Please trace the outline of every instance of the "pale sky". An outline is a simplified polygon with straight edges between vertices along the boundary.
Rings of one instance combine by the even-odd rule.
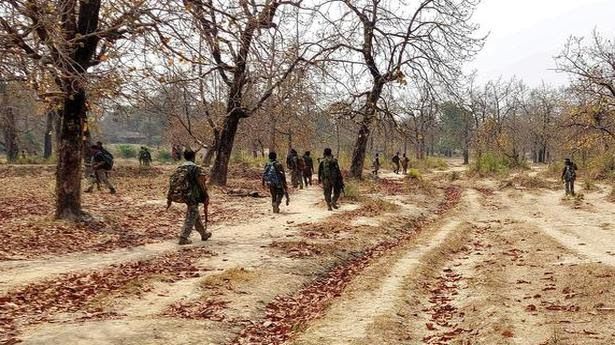
[[[560,52],[569,36],[589,36],[596,27],[604,36],[615,37],[615,0],[483,0],[475,15],[475,19],[481,26],[481,32],[491,32],[486,45],[473,62],[468,65],[468,70],[478,70],[478,82],[484,82],[500,77],[509,78],[516,76],[531,86],[537,86],[543,81],[555,85],[564,84],[567,80],[566,76],[551,70],[555,66],[553,57]]]

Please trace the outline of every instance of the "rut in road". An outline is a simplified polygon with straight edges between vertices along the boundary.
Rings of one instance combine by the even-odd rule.
[[[424,231],[415,241],[387,255],[374,264],[363,274],[355,279],[351,285],[329,310],[324,317],[317,321],[289,343],[294,345],[315,344],[348,344],[367,338],[370,327],[382,316],[396,313],[395,306],[402,297],[404,281],[412,277],[419,265],[423,256],[435,250],[444,244],[446,240],[462,227],[466,219],[459,216],[480,206],[476,200],[478,196],[474,190],[467,190],[462,200],[461,210],[453,211],[452,215],[446,217]]]

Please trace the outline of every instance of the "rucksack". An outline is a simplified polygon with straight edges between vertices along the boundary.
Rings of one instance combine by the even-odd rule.
[[[195,201],[198,196],[194,195],[197,187],[196,178],[197,165],[181,165],[171,174],[170,178],[169,189],[167,195],[167,199],[177,203],[189,203]]]
[[[103,168],[106,170],[111,170],[113,167],[114,162],[114,158],[112,154],[110,152],[103,148],[100,149],[102,160],[103,158],[104,163],[105,163]]]
[[[279,175],[275,165],[276,162],[269,162],[265,165],[264,174],[263,172],[264,179],[268,186],[282,187],[282,182]]]
[[[302,171],[305,170],[306,164],[304,159],[300,157],[298,157],[297,160],[297,166],[298,170]]]
[[[322,178],[325,179],[329,180],[333,177],[332,170],[333,164],[333,160],[331,159],[325,158],[322,162]]]
[[[573,165],[567,165],[565,169],[565,173],[564,175],[566,180],[569,181],[576,179],[576,170]]]

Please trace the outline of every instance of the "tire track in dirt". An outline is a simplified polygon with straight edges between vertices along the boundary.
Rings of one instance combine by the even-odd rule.
[[[615,267],[615,218],[613,214],[613,209],[608,210],[603,207],[599,207],[595,210],[575,209],[563,202],[561,193],[550,191],[542,191],[537,195],[527,195],[517,196],[513,199],[510,195],[502,194],[503,203],[510,206],[509,214],[514,216],[537,227],[543,232],[560,243],[567,248],[582,255],[590,261],[602,263]],[[537,209],[536,205],[541,205]]]
[[[432,223],[458,204],[461,194],[459,188],[449,186],[446,190],[444,199],[430,218],[420,217],[411,224],[406,225],[408,229],[400,238],[380,243],[363,251],[361,255],[347,262],[334,267],[322,277],[291,296],[281,296],[268,305],[265,314],[264,320],[251,321],[251,325],[243,330],[233,344],[280,344],[287,340],[299,329],[323,314],[332,300],[341,295],[346,287],[360,275],[362,271],[384,256],[390,255],[392,251],[404,245],[421,233],[424,227]],[[391,289],[395,289],[397,279],[392,274],[389,286],[384,288],[385,292]],[[337,332],[329,335],[329,339],[333,339],[339,336]],[[411,261],[410,255],[406,260]]]
[[[369,325],[379,316],[388,313],[394,312],[394,306],[399,297],[403,281],[409,277],[420,263],[420,258],[428,252],[440,246],[450,234],[463,223],[459,220],[448,220],[442,226],[438,226],[438,230],[428,242],[422,245],[414,246],[403,253],[401,257],[392,262],[389,256],[382,258],[392,268],[381,279],[381,284],[376,290],[363,291],[347,299],[342,300],[329,309],[325,317],[309,328],[291,344],[301,344],[324,343],[334,345],[349,344],[352,340],[364,338]]]
[[[194,246],[204,246],[216,252],[234,252],[239,249],[249,252],[255,250],[270,243],[272,238],[279,237],[284,238],[297,232],[287,224],[294,224],[316,222],[330,215],[327,210],[319,207],[314,207],[320,200],[320,189],[309,189],[294,194],[291,205],[280,215],[257,218],[248,224],[232,226],[220,226],[210,227],[213,234],[212,238],[206,242],[195,240]],[[167,241],[104,253],[73,254],[44,260],[9,262],[0,262],[0,271],[3,275],[0,279],[0,294],[23,285],[62,274],[85,270],[98,269],[123,262],[139,260],[146,260],[181,248],[174,239]],[[354,209],[356,205],[342,205],[341,211],[346,211]],[[308,213],[302,212],[307,209],[311,211]],[[247,246],[251,248],[244,249]]]
[[[320,189],[312,189],[295,194],[293,202],[283,214],[256,220],[252,224],[213,229],[214,237],[210,241],[186,247],[190,248],[206,248],[220,255],[210,258],[203,258],[195,262],[201,267],[205,267],[208,271],[201,274],[200,278],[183,279],[175,282],[159,283],[154,284],[149,291],[136,298],[130,296],[113,298],[111,306],[104,307],[106,311],[119,315],[122,324],[113,318],[103,320],[82,320],[77,323],[73,323],[80,315],[79,311],[62,316],[66,323],[56,324],[43,324],[26,330],[23,339],[25,344],[77,343],[87,338],[87,344],[107,344],[109,333],[113,333],[113,338],[129,342],[133,339],[137,344],[152,334],[150,330],[152,325],[178,322],[162,318],[161,314],[171,305],[181,300],[198,298],[202,292],[199,288],[202,278],[219,273],[234,267],[254,268],[266,264],[271,258],[267,245],[276,239],[297,236],[300,230],[294,224],[315,222],[324,219],[332,213],[321,207],[315,207],[320,200]],[[94,254],[85,258],[75,257],[69,266],[56,267],[51,264],[53,276],[41,271],[34,279],[30,276],[25,280],[32,284],[40,279],[52,279],[57,274],[63,275],[67,272],[79,272],[109,265],[125,262],[127,254],[132,259],[138,258],[146,260],[185,248],[169,241],[152,246],[147,246],[131,251],[107,254]],[[341,211],[351,211],[358,206],[351,204],[342,205]],[[110,259],[105,262],[99,263],[101,256]],[[302,211],[310,208],[309,214]],[[36,271],[35,266],[28,270]],[[8,293],[15,290],[9,288]]]

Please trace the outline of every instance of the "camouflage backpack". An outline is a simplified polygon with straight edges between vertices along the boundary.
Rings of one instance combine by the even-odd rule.
[[[169,189],[167,195],[168,200],[178,203],[187,203],[192,202],[199,197],[194,193],[198,187],[196,181],[196,175],[198,167],[195,165],[181,165],[171,174],[170,178]]]

